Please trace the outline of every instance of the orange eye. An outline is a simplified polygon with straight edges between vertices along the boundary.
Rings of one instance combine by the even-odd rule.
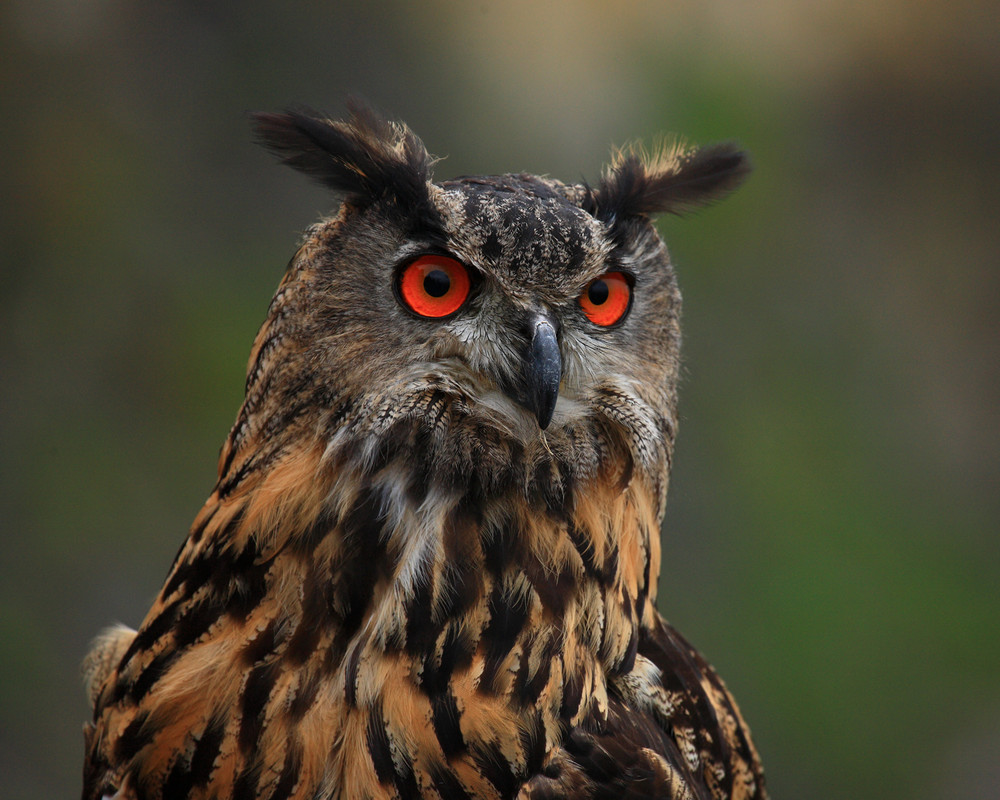
[[[600,326],[610,326],[622,320],[630,307],[631,297],[631,286],[622,272],[608,272],[593,280],[579,298],[579,302],[588,319]]]
[[[403,270],[399,280],[399,292],[405,305],[416,314],[429,318],[441,318],[449,316],[460,308],[469,295],[471,283],[468,271],[460,262],[450,257],[437,255],[425,255],[416,259]]]

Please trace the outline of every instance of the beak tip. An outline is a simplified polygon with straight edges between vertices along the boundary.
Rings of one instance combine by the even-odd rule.
[[[536,416],[540,430],[546,430],[551,422],[554,410],[554,408],[550,409],[539,409]]]

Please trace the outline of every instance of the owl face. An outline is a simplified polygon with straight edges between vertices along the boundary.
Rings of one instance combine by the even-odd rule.
[[[637,247],[616,247],[603,224],[575,203],[573,189],[551,181],[500,178],[458,181],[435,187],[432,196],[439,224],[416,230],[392,208],[377,204],[330,222],[332,242],[317,252],[315,341],[305,347],[318,353],[328,381],[371,387],[375,395],[393,385],[396,399],[437,386],[459,394],[524,441],[536,439],[551,425],[550,435],[583,414],[588,395],[599,385],[629,386],[639,374],[652,386],[666,391],[677,356],[676,318],[679,298],[664,247],[650,227],[635,242]],[[447,291],[454,282],[457,307],[425,308],[419,301]],[[608,305],[613,316],[587,312]]]
[[[339,215],[310,229],[277,294],[252,355],[246,405],[235,430],[234,441],[297,428],[294,408],[321,405],[326,411],[310,433],[326,440],[329,453],[372,472],[397,458],[420,462],[432,480],[495,483],[515,465],[526,465],[506,479],[527,487],[541,464],[549,465],[569,482],[588,480],[610,464],[624,474],[638,467],[658,476],[666,471],[673,442],[679,350],[679,294],[665,246],[649,221],[649,212],[701,205],[736,183],[746,169],[742,154],[731,150],[671,154],[653,166],[633,154],[622,156],[596,189],[528,175],[469,177],[435,184],[424,146],[407,130],[357,108],[351,122],[339,123],[300,114],[258,116],[259,131],[265,143],[289,163],[347,195]]]

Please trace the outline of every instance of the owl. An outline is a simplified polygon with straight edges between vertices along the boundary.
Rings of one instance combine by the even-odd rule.
[[[330,188],[341,201],[337,214],[309,228],[287,268],[251,350],[244,401],[219,457],[217,485],[195,520],[157,598],[136,632],[121,625],[100,635],[84,667],[94,720],[85,726],[84,800],[236,799],[299,800],[642,798],[765,798],[761,764],[735,702],[715,672],[655,609],[661,528],[677,424],[680,297],[673,267],[650,216],[694,210],[727,194],[748,174],[747,156],[733,145],[669,149],[652,158],[635,149],[621,151],[596,185],[575,185],[525,173],[432,180],[433,159],[409,128],[357,103],[343,122],[305,110],[255,115],[257,136],[286,163]]]

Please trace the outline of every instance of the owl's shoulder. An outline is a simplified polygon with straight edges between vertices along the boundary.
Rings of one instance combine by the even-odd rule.
[[[767,798],[762,767],[747,726],[734,699],[714,669],[686,639],[657,613],[653,615],[650,624],[641,628],[637,653],[637,664],[643,664],[656,681],[648,711],[667,727],[692,773],[699,774],[713,797],[738,798]]]
[[[654,612],[651,621],[641,629],[636,658],[631,670],[610,680],[607,714],[589,719],[569,730],[543,772],[530,780],[523,788],[519,800],[553,800],[572,797],[605,797],[617,800],[639,800],[643,798],[667,798],[677,800],[767,800],[762,769],[747,728],[731,696],[710,665],[679,633]]]

